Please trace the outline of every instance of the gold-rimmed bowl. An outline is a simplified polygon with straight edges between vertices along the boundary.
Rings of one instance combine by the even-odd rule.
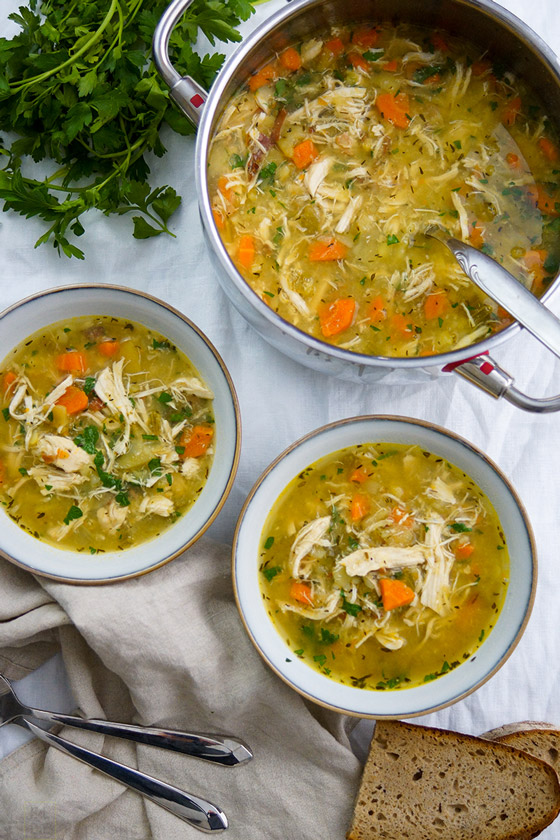
[[[492,677],[510,656],[525,630],[533,604],[537,577],[537,558],[532,530],[522,503],[507,478],[486,455],[466,440],[443,428],[410,418],[385,416],[363,416],[337,422],[320,428],[295,443],[273,462],[255,484],[240,514],[233,543],[233,577],[236,601],[243,623],[258,652],[272,669],[290,686],[307,698],[325,707],[354,716],[376,718],[405,718],[426,714],[453,704],[470,694]],[[341,684],[311,667],[297,657],[273,624],[260,589],[258,568],[262,562],[263,532],[268,515],[279,497],[294,478],[311,465],[331,454],[347,447],[378,442],[416,445],[445,459],[470,476],[491,501],[500,520],[510,554],[510,575],[505,602],[492,631],[477,650],[459,666],[435,680],[413,687],[403,687],[392,690],[368,690]]]
[[[238,464],[240,448],[240,415],[235,388],[225,364],[210,341],[188,317],[155,297],[123,287],[103,285],[73,285],[47,290],[18,302],[0,314],[0,359],[4,359],[26,337],[56,322],[81,316],[96,315],[124,318],[141,324],[163,335],[185,354],[214,394],[213,406],[215,419],[215,454],[206,484],[195,502],[185,515],[155,538],[121,551],[110,551],[93,556],[78,552],[59,548],[37,539],[20,528],[7,514],[0,512],[0,554],[12,562],[34,573],[70,583],[92,584],[107,583],[144,574],[170,561],[195,543],[215,519],[223,505],[232,486]]]

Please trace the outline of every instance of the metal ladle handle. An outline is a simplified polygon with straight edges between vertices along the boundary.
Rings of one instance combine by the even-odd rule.
[[[438,232],[427,234],[435,237],[452,252],[466,275],[489,296],[516,318],[524,327],[548,349],[560,358],[560,320],[511,274],[492,258],[475,248],[457,239],[444,237]],[[513,378],[488,355],[484,354],[444,367],[444,371],[451,370],[497,399],[502,398],[522,409],[537,413],[548,413],[560,410],[560,395],[544,398],[531,397],[515,387]]]
[[[181,76],[172,64],[169,54],[169,41],[173,30],[182,15],[192,4],[195,0],[174,0],[171,4],[167,7],[158,23],[154,32],[152,47],[154,63],[159,73],[170,89],[170,96],[195,127],[199,125],[202,108],[207,98],[207,91],[190,76]]]
[[[195,795],[187,793],[175,787],[142,772],[100,755],[41,728],[25,718],[19,718],[23,725],[42,741],[75,758],[134,790],[201,831],[207,832],[224,831],[228,825],[227,818],[220,808],[210,802]]]

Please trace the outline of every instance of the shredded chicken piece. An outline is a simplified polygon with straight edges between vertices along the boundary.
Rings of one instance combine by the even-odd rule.
[[[331,516],[324,516],[311,521],[300,529],[293,542],[290,553],[290,560],[292,572],[292,576],[296,578],[300,577],[300,569],[302,561],[310,552],[315,546],[326,547],[330,545],[330,541],[324,538],[327,532],[331,522]]]
[[[190,457],[184,459],[181,469],[182,474],[187,478],[191,478],[198,474],[200,470],[200,463],[197,458]]]
[[[322,158],[318,158],[314,163],[310,165],[306,172],[304,179],[304,183],[311,196],[314,197],[320,185],[322,184],[332,165],[333,159],[329,157]]]
[[[335,615],[340,609],[340,594],[336,592],[330,595],[325,605],[321,607],[306,607],[302,605],[285,603],[280,605],[282,610],[296,613],[312,620],[323,620]]]
[[[155,514],[164,517],[168,517],[174,512],[174,505],[173,500],[161,494],[157,496],[146,496],[140,504],[139,509],[141,513]]]
[[[455,496],[450,486],[439,476],[437,476],[426,491],[427,495],[449,504],[455,504],[456,501]]]
[[[397,631],[390,631],[383,629],[381,629],[374,634],[376,639],[382,647],[391,650],[398,650],[402,648],[405,643],[404,641]]]
[[[441,518],[440,521],[432,521],[426,534],[426,545],[429,549],[427,568],[427,572],[420,598],[422,604],[432,609],[440,615],[445,615],[448,611],[448,603],[450,572],[455,559],[453,554],[443,544],[442,530],[445,524]]]
[[[381,546],[377,547],[359,549],[340,559],[340,564],[344,566],[349,576],[365,576],[372,572],[384,569],[404,568],[410,566],[420,565],[426,562],[428,554],[424,546],[405,547]]]
[[[97,518],[101,527],[110,533],[112,533],[120,528],[124,523],[127,517],[128,511],[128,507],[119,505],[113,498],[109,504],[97,510]]]
[[[91,465],[93,458],[85,450],[78,446],[68,437],[47,434],[40,439],[37,449],[45,462],[63,470],[65,473],[77,472]]]
[[[136,423],[148,431],[147,427],[132,404],[126,387],[123,380],[123,372],[124,358],[113,363],[111,367],[104,368],[98,375],[94,388],[97,395],[113,413],[124,416],[124,433],[114,446],[115,455],[121,455],[127,450],[130,438],[131,424]]]
[[[41,489],[42,495],[55,494],[73,489],[79,486],[88,480],[86,476],[76,473],[55,472],[46,466],[29,467],[28,473],[37,483]]]

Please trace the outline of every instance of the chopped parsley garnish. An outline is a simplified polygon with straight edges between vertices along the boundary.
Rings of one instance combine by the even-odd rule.
[[[116,494],[115,499],[120,506],[125,507],[130,505],[130,501],[128,495],[125,491],[121,491]]]
[[[167,392],[164,391],[159,394],[157,398],[160,403],[165,404],[169,403],[173,400],[173,396]]]
[[[261,169],[258,176],[258,180],[261,182],[267,182],[272,183],[274,180],[275,174],[277,167],[277,163],[271,162],[263,167]]]
[[[314,655],[313,659],[321,668],[325,663],[327,658],[325,654]]]
[[[274,543],[274,537],[270,536],[265,540],[264,547],[267,550],[271,548]]]
[[[161,461],[160,457],[155,457],[148,462],[148,467],[150,471],[153,475],[161,475],[162,469]]]
[[[82,510],[77,506],[73,504],[69,509],[66,515],[63,520],[66,525],[69,525],[71,521],[81,518],[83,515]]]
[[[430,78],[445,71],[445,65],[427,65],[416,70],[412,77],[414,82],[422,84]]]
[[[262,570],[265,577],[269,583],[277,575],[282,572],[282,568],[278,566],[273,567],[267,567]]]
[[[95,387],[96,381],[95,377],[87,376],[84,382],[83,390],[86,395],[89,395]]]
[[[472,528],[468,527],[468,526],[461,522],[452,522],[449,527],[454,531],[458,533],[462,533],[471,532]]]
[[[333,644],[339,639],[339,635],[334,634],[325,628],[321,628],[321,635],[320,642],[324,644]]]
[[[2,414],[4,418],[5,421],[9,421],[10,416],[9,409],[10,408],[6,407],[2,409]]]
[[[172,475],[168,473],[165,477],[169,486],[171,486],[173,481],[173,477]]]
[[[363,53],[363,57],[368,61],[376,61],[380,59],[384,54],[384,49],[381,48],[376,50],[369,50]]]
[[[21,467],[20,466],[19,471],[22,476],[24,476],[28,475],[28,472],[26,468]]]
[[[152,349],[171,349],[171,345],[169,341],[165,340],[161,341],[159,341],[154,338],[152,344]]]
[[[99,432],[96,426],[92,425],[87,425],[74,439],[74,443],[83,449],[89,454],[95,455],[97,451],[96,446],[99,436]]]
[[[343,590],[341,590],[342,602],[342,609],[350,615],[352,616],[356,616],[362,611],[362,607],[358,604],[352,603],[347,601]]]
[[[230,158],[230,165],[232,169],[240,168],[244,168],[247,162],[248,156],[242,157],[237,154],[233,154]]]
[[[399,240],[397,236],[393,234],[389,234],[388,236],[387,234],[387,245],[391,245],[400,243],[399,242]]]
[[[158,441],[159,437],[156,435],[146,434],[142,434],[142,439],[146,441]]]
[[[303,656],[304,652],[304,649],[300,649],[298,650],[294,650],[294,654],[298,656],[299,657]]]

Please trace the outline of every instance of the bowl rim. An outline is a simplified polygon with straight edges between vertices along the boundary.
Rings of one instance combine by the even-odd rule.
[[[219,234],[212,214],[207,175],[207,161],[214,133],[212,124],[219,111],[225,89],[237,69],[252,51],[276,27],[310,8],[319,8],[325,0],[290,0],[287,5],[275,11],[250,33],[226,60],[208,94],[197,132],[195,155],[195,176],[200,214],[209,245],[229,283],[220,281],[229,298],[228,288],[230,284],[262,321],[257,328],[259,332],[268,324],[299,344],[308,353],[313,352],[323,354],[340,362],[365,367],[378,367],[391,369],[440,368],[459,364],[491,351],[520,331],[522,326],[515,320],[502,330],[471,345],[426,357],[378,356],[355,352],[329,343],[306,332],[270,308],[252,288],[236,268]],[[514,13],[490,0],[450,0],[451,4],[471,6],[478,13],[491,17],[496,24],[512,31],[520,42],[530,46],[544,63],[560,89],[560,60],[551,48],[533,29]],[[560,275],[558,274],[539,299],[544,303],[560,291]],[[241,314],[255,326],[251,319]]]
[[[469,696],[488,682],[507,661],[521,640],[531,615],[536,595],[538,572],[538,560],[534,532],[525,507],[511,482],[497,464],[482,450],[466,438],[438,424],[404,415],[372,414],[344,418],[321,426],[302,436],[278,455],[261,474],[253,486],[240,512],[233,536],[231,558],[231,570],[234,596],[239,614],[248,637],[267,666],[286,684],[306,699],[328,710],[353,717],[367,719],[396,719],[420,717],[449,707]],[[335,705],[319,698],[298,686],[269,660],[249,626],[243,611],[237,581],[236,568],[238,539],[250,504],[265,480],[285,457],[308,441],[332,429],[355,423],[374,420],[397,422],[422,427],[454,440],[484,462],[494,472],[507,488],[518,511],[530,545],[532,582],[524,616],[507,648],[494,666],[468,689],[446,701],[418,711],[395,714],[365,713]],[[285,485],[278,490],[277,499],[285,489]]]
[[[26,304],[52,294],[75,290],[113,290],[148,300],[152,303],[162,307],[185,323],[203,342],[218,364],[228,386],[233,406],[235,442],[234,454],[228,479],[215,506],[207,519],[193,536],[181,547],[159,562],[137,571],[105,578],[87,579],[69,577],[39,570],[13,557],[0,547],[0,556],[12,564],[34,575],[63,583],[84,586],[96,586],[122,582],[145,575],[166,565],[188,549],[204,534],[219,514],[229,495],[235,479],[240,459],[242,429],[239,401],[231,375],[221,356],[213,344],[197,325],[179,310],[161,299],[146,292],[117,284],[93,283],[80,283],[52,287],[27,296],[9,306],[0,312],[0,328],[5,317]]]

